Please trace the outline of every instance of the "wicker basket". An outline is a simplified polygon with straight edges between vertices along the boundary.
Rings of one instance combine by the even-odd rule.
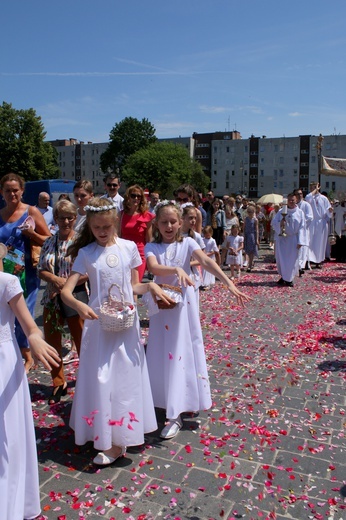
[[[167,284],[158,284],[165,292],[167,292],[168,296],[171,296],[170,292],[177,293],[181,295],[182,295],[182,289],[179,287]],[[167,303],[162,300],[158,299],[157,304],[158,308],[163,310],[172,309],[178,304],[175,302],[171,304]]]
[[[108,300],[101,305],[99,319],[102,329],[105,331],[113,332],[125,330],[133,325],[136,313],[136,307],[133,303],[124,301],[124,297],[120,287],[116,284],[112,284],[108,291]],[[117,287],[120,295],[120,300],[113,296],[111,293],[113,287]]]

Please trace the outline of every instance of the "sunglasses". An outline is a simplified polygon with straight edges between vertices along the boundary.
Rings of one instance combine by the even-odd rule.
[[[134,199],[138,198],[139,200],[141,197],[141,195],[139,194],[131,193],[130,196],[130,198]]]
[[[114,183],[107,183],[107,187],[110,187],[115,188],[119,186],[118,184]]]
[[[75,217],[66,217],[60,216],[62,217],[57,217],[57,221],[60,222],[65,222],[67,220],[69,222],[71,222],[77,218]]]
[[[180,203],[183,202],[181,203],[186,203],[190,200],[189,199],[188,197],[180,198],[179,197],[175,200]]]

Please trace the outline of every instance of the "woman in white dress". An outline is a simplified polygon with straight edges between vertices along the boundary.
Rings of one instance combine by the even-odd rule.
[[[82,445],[89,441],[93,442],[96,449],[101,451],[94,459],[94,463],[101,465],[110,464],[126,453],[126,446],[142,445],[144,441],[144,433],[155,431],[157,427],[144,350],[140,340],[139,319],[135,310],[133,294],[143,294],[147,292],[168,302],[172,301],[157,284],[150,282],[145,284],[138,282],[138,268],[142,262],[135,243],[116,236],[117,215],[115,203],[106,199],[93,198],[85,208],[86,214],[86,222],[78,237],[68,251],[75,259],[72,272],[61,293],[65,303],[74,308],[85,321],[82,339],[80,363],[72,409],[70,423],[75,432],[76,445]],[[104,331],[98,319],[101,305],[108,299],[109,291],[114,283],[120,289],[114,289],[122,292],[129,312],[135,312],[134,325],[119,332]],[[82,274],[88,274],[90,286],[90,296],[88,305],[76,300],[72,293]]]
[[[218,277],[237,299],[240,305],[250,299],[238,290],[235,286],[221,270],[219,266],[202,251],[196,241],[189,237],[180,237],[181,221],[181,210],[173,201],[163,201],[156,206],[155,236],[154,243],[147,244],[145,248],[148,270],[155,275],[155,281],[160,284],[164,284],[182,292],[182,301],[173,308],[161,310],[151,316],[150,321],[147,351],[147,358],[149,373],[155,406],[166,410],[167,422],[160,435],[166,440],[175,436],[183,425],[181,417],[182,412],[196,411],[210,408],[211,402],[210,389],[201,327],[196,299],[194,293],[193,282],[190,277],[190,265],[191,257],[199,262],[204,269]]]
[[[36,444],[31,403],[27,379],[19,347],[14,332],[14,322],[17,318],[28,340],[34,358],[40,360],[49,371],[52,366],[57,366],[59,358],[55,350],[45,342],[26,305],[18,278],[9,274],[0,272],[0,413],[1,420],[0,433],[0,474],[1,520],[19,520],[36,518],[40,512],[40,501]]]

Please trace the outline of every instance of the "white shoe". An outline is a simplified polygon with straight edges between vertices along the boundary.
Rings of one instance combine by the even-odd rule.
[[[71,349],[63,358],[63,364],[65,365],[70,363],[79,361],[79,359],[77,351]]]
[[[164,439],[170,439],[176,436],[182,427],[183,425],[182,418],[181,420],[180,414],[177,418],[173,419],[169,419],[167,423],[161,432],[160,437]]]
[[[93,460],[94,464],[101,465],[103,466],[112,464],[114,462],[121,457],[125,456],[126,450],[126,446],[122,447],[121,446],[121,451],[117,457],[112,457],[108,455],[107,455],[103,452],[99,452],[95,457]]]

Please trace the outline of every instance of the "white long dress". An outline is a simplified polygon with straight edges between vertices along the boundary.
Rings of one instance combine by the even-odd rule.
[[[141,445],[144,441],[144,433],[156,430],[157,426],[146,362],[144,348],[140,341],[140,332],[138,315],[132,327],[119,332],[103,332],[99,320],[88,320],[84,322],[79,369],[71,414],[70,424],[75,432],[76,445],[82,445],[89,441],[93,441],[95,449],[104,450],[111,448],[112,444],[119,446],[128,446]],[[125,301],[133,303],[133,295],[131,283],[131,269],[142,264],[135,242],[117,238],[114,246],[102,247],[93,242],[80,250],[73,266],[73,272],[88,273],[91,291],[89,304],[98,315],[101,304],[107,299],[110,286],[114,283],[118,284],[123,292]]]
[[[298,245],[304,245],[306,237],[305,232],[305,217],[303,211],[296,207],[293,209],[288,208],[287,212],[285,229],[286,231],[286,236],[281,236],[281,231],[282,209],[273,217],[272,226],[276,233],[276,239],[275,252],[278,272],[285,282],[292,282],[299,269],[299,252]]]
[[[214,238],[210,237],[211,238],[203,238],[204,245],[205,247],[204,249],[205,253],[210,253],[214,252],[214,253],[219,251],[219,249]],[[203,269],[202,270],[202,280],[203,286],[207,286],[214,285],[215,283],[215,275],[214,275]],[[215,261],[215,258],[216,260],[215,254],[211,255],[207,255],[212,259]]]
[[[147,358],[149,373],[155,406],[166,410],[166,417],[170,419],[176,418],[181,412],[202,410],[210,408],[211,404],[210,388],[202,334],[194,287],[190,286],[183,289],[183,303],[170,310],[161,310],[152,316],[150,321],[147,351]],[[196,241],[188,237],[181,242],[175,242],[171,244],[161,243],[150,243],[145,246],[146,257],[155,256],[159,264],[180,267],[190,274],[190,260],[194,251],[200,249]],[[174,274],[169,276],[155,276],[155,282],[177,286],[177,278]]]
[[[310,193],[306,195],[305,200],[311,205],[313,213],[313,220],[310,226],[310,238],[309,261],[316,263],[322,263],[325,259],[326,248],[329,232],[329,221],[333,213],[328,210],[332,207],[327,197],[319,193],[314,196]]]
[[[299,250],[298,256],[299,258],[299,268],[303,270],[309,258],[310,231],[310,226],[313,220],[313,214],[311,206],[307,201],[301,200],[297,205],[303,212],[305,217],[304,234],[305,234],[304,239],[304,244]]]
[[[19,520],[35,518],[40,512],[40,503],[37,453],[30,395],[20,350],[17,343],[14,332],[14,323],[15,317],[8,304],[15,296],[23,292],[17,277],[0,272],[0,404],[0,415],[1,419],[0,434],[0,516],[2,520]]]

